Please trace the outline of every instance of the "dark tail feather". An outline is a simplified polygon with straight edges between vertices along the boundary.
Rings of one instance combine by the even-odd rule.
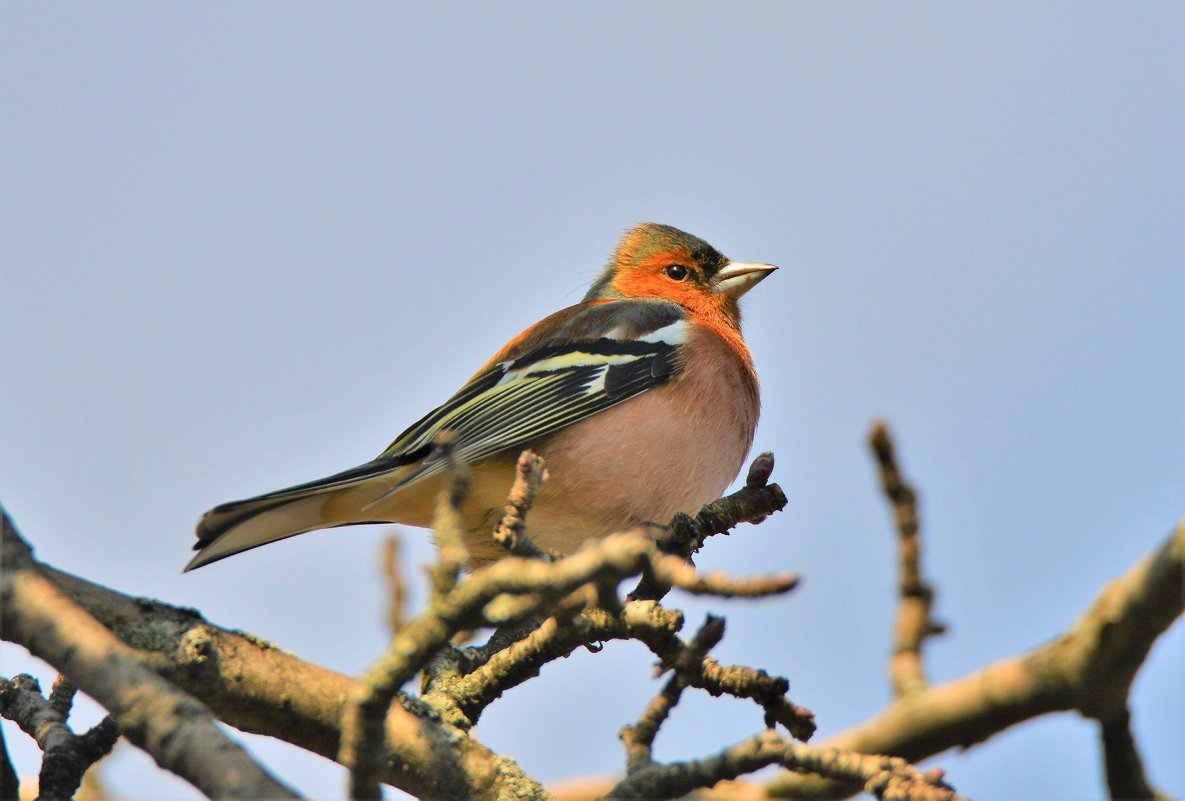
[[[332,516],[326,514],[326,506],[334,499],[371,481],[382,477],[381,487],[383,491],[399,484],[402,477],[400,468],[407,465],[405,459],[380,459],[326,478],[248,499],[220,505],[205,513],[199,521],[196,530],[198,540],[194,547],[197,552],[185,568],[186,572],[255,547],[317,529],[356,523],[379,522],[367,517],[360,503],[334,507]]]

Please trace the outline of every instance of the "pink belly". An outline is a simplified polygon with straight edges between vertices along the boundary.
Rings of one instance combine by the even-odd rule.
[[[665,523],[678,511],[694,513],[704,504],[719,497],[736,477],[751,446],[759,410],[755,379],[742,363],[710,332],[688,344],[707,358],[694,358],[679,379],[667,386],[652,390],[566,429],[534,446],[546,461],[550,475],[527,519],[528,533],[540,547],[570,553],[589,537],[602,537],[646,522]],[[478,563],[501,557],[483,524],[470,539],[472,558]]]

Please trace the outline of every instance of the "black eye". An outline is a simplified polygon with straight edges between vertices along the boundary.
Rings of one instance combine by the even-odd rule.
[[[678,281],[684,280],[688,274],[688,268],[679,264],[673,264],[665,268],[666,275],[673,280]]]

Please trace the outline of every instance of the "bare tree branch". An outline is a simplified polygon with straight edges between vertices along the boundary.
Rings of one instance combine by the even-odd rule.
[[[509,557],[478,571],[448,596],[446,604],[426,612],[420,625],[414,620],[400,633],[409,639],[400,652],[412,655],[421,667],[424,656],[440,649],[449,636],[449,621],[453,628],[474,624],[499,595],[509,592],[526,604],[521,613],[548,608],[552,605],[563,606],[562,600],[585,585],[620,581],[648,569],[665,582],[692,592],[745,597],[763,596],[788,591],[797,581],[790,574],[738,581],[719,575],[699,576],[685,561],[659,553],[650,537],[641,532],[630,532],[611,536],[589,544],[583,550],[556,562]],[[568,651],[593,640],[576,641],[566,619],[563,626],[546,624],[546,630],[474,680],[458,679],[465,684],[447,690],[439,677],[433,677],[430,689],[460,698],[459,687],[465,686],[465,706],[473,715],[512,684],[527,678],[558,651]],[[487,677],[499,676],[488,691],[475,686]],[[511,659],[525,659],[521,669],[513,668]],[[609,613],[626,621],[625,606],[620,612]]]
[[[630,775],[615,786],[605,797],[613,799],[663,799],[679,797],[691,791],[773,765],[817,775],[860,787],[879,798],[915,801],[954,801],[962,798],[943,782],[941,772],[922,772],[900,758],[868,755],[810,746],[785,740],[773,732],[764,732],[708,758],[687,762],[647,766]]]
[[[677,633],[683,625],[683,613],[665,608],[651,600],[625,603],[622,611],[616,614],[597,608],[580,609],[576,615],[550,617],[536,627],[509,641],[496,646],[466,649],[457,656],[465,665],[464,671],[455,671],[451,676],[435,675],[429,683],[424,699],[456,725],[466,728],[476,724],[483,710],[506,691],[538,675],[543,665],[567,656],[577,649],[591,643],[629,639],[640,640],[656,653],[666,653],[678,640]],[[456,710],[456,715],[443,712],[450,706]]]
[[[36,570],[138,653],[143,666],[203,700],[220,719],[244,731],[272,736],[333,760],[340,746],[340,724],[346,701],[358,684],[348,677],[306,662],[265,641],[208,623],[197,612],[142,598],[133,598],[40,563]],[[495,799],[502,792],[515,792],[512,781],[500,773],[501,758],[472,737],[460,737],[454,729],[438,722],[425,709],[417,713],[412,702],[390,706],[386,729],[385,781],[416,796],[431,799]],[[6,624],[3,636],[11,638]]]
[[[444,702],[438,711],[447,722],[468,730],[483,708],[510,685],[536,673],[552,629],[535,638],[531,629],[502,634],[501,649],[481,651],[485,660],[503,654],[491,671],[475,660],[476,650],[465,654],[450,649],[450,640],[463,628],[527,620],[536,631],[538,616],[550,612],[557,628],[590,606],[618,617],[626,612],[617,596],[617,585],[626,577],[644,574],[663,586],[677,586],[694,593],[755,597],[785,592],[797,582],[789,575],[737,579],[721,574],[701,575],[684,559],[662,553],[645,532],[632,532],[608,537],[558,561],[545,560],[526,535],[525,519],[545,472],[543,461],[528,451],[521,454],[505,514],[494,535],[509,551],[524,554],[487,566],[460,581],[459,567],[466,560],[459,514],[467,483],[465,468],[452,460],[451,440],[438,438],[437,446],[450,461],[450,474],[438,500],[434,526],[441,556],[429,571],[434,588],[427,609],[396,631],[384,656],[364,675],[345,719],[340,761],[351,766],[351,798],[379,798],[380,759],[374,744],[381,741],[383,718],[392,699],[417,671],[427,667],[427,703]],[[696,659],[698,686],[760,699],[769,721],[780,720],[801,736],[814,730],[808,712],[796,708],[783,697],[789,683],[772,681],[764,672],[731,670],[704,664]],[[726,528],[731,519],[721,523],[721,516],[743,514],[743,504],[717,502],[720,513],[705,507],[695,530],[706,536],[711,526]],[[774,496],[765,485],[769,472],[759,470],[750,490]],[[772,457],[764,456],[760,462],[772,469]],[[683,645],[675,636],[673,640],[681,653]],[[467,692],[456,691],[463,682]]]
[[[127,738],[150,754],[163,767],[185,779],[211,798],[297,798],[296,794],[265,772],[243,749],[224,735],[208,709],[144,667],[138,655],[37,571],[28,547],[19,537],[6,512],[0,515],[4,570],[0,580],[4,636],[62,671],[71,681],[111,712]]]
[[[356,702],[360,714],[373,715],[386,708],[390,697],[448,643],[458,630],[493,623],[507,610],[497,608],[495,602],[506,595],[523,605],[512,613],[521,617],[545,609],[584,585],[620,581],[648,569],[662,581],[695,593],[750,597],[786,592],[796,584],[796,577],[785,575],[737,580],[718,574],[699,576],[690,565],[678,558],[658,553],[653,541],[640,531],[609,536],[562,560],[551,562],[530,558],[509,557],[478,571],[448,591],[434,593],[427,609],[398,630],[384,656],[363,681]],[[374,727],[362,732],[358,717],[347,719],[347,730],[354,729],[344,742],[363,742],[376,735]],[[346,750],[341,757],[345,763],[357,757]],[[355,794],[363,792],[363,786],[354,787]]]
[[[653,765],[652,748],[655,737],[672,710],[678,703],[687,684],[685,676],[693,672],[702,674],[703,662],[711,648],[720,642],[724,634],[724,620],[709,615],[690,643],[669,658],[669,667],[673,669],[673,674],[659,694],[650,702],[637,723],[623,728],[619,735],[626,748],[627,758],[627,775],[632,775]]]
[[[74,692],[73,686],[59,675],[49,699],[42,696],[40,685],[34,677],[24,674],[0,682],[0,714],[16,723],[22,730],[36,741],[44,754],[38,784],[39,801],[66,801],[72,798],[79,787],[87,770],[110,752],[119,736],[119,730],[111,716],[107,716],[97,725],[81,735],[76,735],[66,722]]]
[[[823,741],[822,746],[866,753],[891,753],[914,763],[953,747],[971,746],[1015,724],[1047,713],[1072,710],[1102,721],[1115,720],[1124,713],[1134,678],[1153,644],[1185,610],[1185,518],[1156,550],[1104,587],[1098,597],[1065,634],[1029,652],[1005,659],[964,677],[899,698],[877,716]],[[836,797],[854,790],[806,776],[785,773],[769,785],[770,794],[779,797]]]

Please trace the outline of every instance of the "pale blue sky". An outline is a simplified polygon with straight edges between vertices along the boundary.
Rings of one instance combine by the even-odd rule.
[[[764,414],[755,447],[775,451],[789,510],[708,547],[700,564],[742,572],[793,568],[807,577],[795,596],[766,603],[692,602],[676,595],[696,622],[708,608],[728,616],[720,657],[791,677],[794,701],[816,711],[823,736],[871,715],[884,704],[895,576],[891,527],[862,441],[872,417],[887,415],[899,437],[906,469],[922,490],[926,560],[950,634],[929,648],[932,678],[950,679],[1062,632],[1105,582],[1157,544],[1185,509],[1185,346],[1180,317],[1185,295],[1185,8],[1180,3],[391,5],[227,4],[5,4],[0,11],[0,270],[0,498],[47,561],[125,590],[200,608],[215,622],[247,629],[322,664],[356,674],[385,646],[377,528],[334,530],[270,546],[182,577],[197,516],[212,504],[323,475],[370,458],[406,425],[445,398],[511,334],[580,296],[623,230],[641,219],[671,223],[705,238],[730,256],[784,267],[746,299],[746,332],[763,380]],[[504,699],[481,721],[478,736],[544,779],[621,769],[617,728],[635,717],[655,688],[641,647],[611,644],[602,654],[578,653]],[[1095,799],[1104,796],[1094,727],[1067,714],[1024,726],[967,753],[938,757],[958,789],[975,798]],[[1185,636],[1180,625],[1159,644],[1137,684],[1133,717],[1153,780],[1179,798],[1185,791]],[[703,754],[759,730],[760,714],[749,705],[691,697],[657,741],[660,759]],[[313,797],[341,795],[341,769],[277,743],[243,737],[272,768]],[[196,794],[129,750],[106,773],[124,798],[195,798]],[[0,652],[3,673],[45,669],[7,645]],[[37,765],[26,737],[4,725],[25,772]],[[406,531],[412,561],[431,558],[424,532]]]

